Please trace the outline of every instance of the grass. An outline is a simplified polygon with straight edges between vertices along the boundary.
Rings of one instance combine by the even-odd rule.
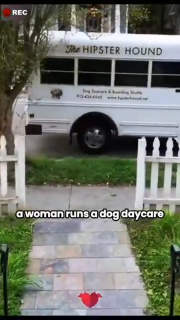
[[[10,216],[0,218],[0,244],[4,243],[9,245],[10,251],[9,255],[8,274],[8,303],[9,315],[20,315],[20,309],[21,301],[23,294],[24,286],[30,282],[27,277],[26,272],[28,261],[29,251],[31,246],[32,240],[32,220],[24,220],[26,219],[18,220],[17,218]],[[3,308],[2,280],[2,275],[0,275],[0,315],[4,315]]]
[[[141,270],[147,291],[149,300],[149,305],[146,313],[160,316],[164,315],[169,316],[170,292],[170,282],[171,278],[170,267],[170,248],[171,244],[175,244],[180,245],[180,215],[167,213],[163,219],[150,220],[144,219],[138,221],[128,220],[126,218],[125,222],[127,225],[131,240],[138,264]],[[180,295],[177,294],[175,301],[175,315],[180,315]],[[179,289],[179,279],[176,287]]]
[[[27,185],[67,185],[71,184],[76,185],[121,185],[132,186],[136,184],[136,168],[137,164],[136,160],[115,158],[100,157],[95,159],[93,158],[78,159],[74,158],[66,158],[61,160],[45,158],[27,159]],[[163,183],[164,171],[164,165],[160,163],[159,183],[159,187],[161,187]],[[146,183],[149,187],[151,169],[150,164],[147,162],[147,174]],[[172,184],[175,184],[175,175],[174,173]],[[175,174],[175,167],[172,168]]]

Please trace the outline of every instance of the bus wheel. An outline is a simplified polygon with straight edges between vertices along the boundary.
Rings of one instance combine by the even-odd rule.
[[[82,129],[81,130],[81,131],[77,133],[77,141],[80,147],[83,151],[84,152],[90,154],[97,154],[101,153],[106,150],[107,150],[111,136],[111,131],[104,128],[103,126],[99,125],[91,125],[93,126],[88,126]]]

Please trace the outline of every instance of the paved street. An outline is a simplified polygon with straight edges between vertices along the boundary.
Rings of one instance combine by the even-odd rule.
[[[83,154],[76,142],[76,137],[74,137],[73,145],[69,146],[69,139],[68,135],[52,134],[45,134],[42,136],[32,136],[26,137],[26,142],[27,154],[28,156],[37,155],[45,155],[50,157],[63,158],[68,156],[81,158],[84,157],[89,157],[89,155]],[[137,150],[137,139],[130,139],[120,138],[112,144],[110,152],[103,154],[109,156],[115,156],[132,158],[136,158]],[[93,157],[98,157],[96,156],[90,156]]]
[[[34,237],[33,246],[30,255],[30,263],[28,271],[30,277],[37,283],[27,287],[22,306],[22,315],[28,315],[122,315],[143,315],[143,311],[148,302],[139,270],[131,250],[130,240],[128,235],[126,226],[120,221],[115,222],[109,219],[40,219],[34,225]],[[31,187],[27,189],[27,206],[32,209],[59,210],[101,210],[105,208],[109,210],[122,210],[128,207],[133,209],[134,203],[135,188],[119,187],[113,188],[105,187]],[[78,296],[85,292],[89,293],[96,292],[102,296],[93,308],[86,307]],[[32,207],[36,202],[36,207]]]

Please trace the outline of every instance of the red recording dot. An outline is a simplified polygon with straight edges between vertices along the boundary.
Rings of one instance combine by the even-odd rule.
[[[5,17],[9,17],[11,14],[11,9],[7,8],[3,9],[3,16]]]

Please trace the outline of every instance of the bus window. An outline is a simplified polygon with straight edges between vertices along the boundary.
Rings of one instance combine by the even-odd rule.
[[[138,61],[120,60],[116,60],[115,63],[115,86],[124,86],[147,87],[148,77],[148,61]]]
[[[180,87],[180,62],[176,62],[174,61],[170,62],[164,61],[154,61],[153,64],[152,70],[152,74],[151,87],[164,87],[173,88]]]
[[[101,86],[110,86],[111,84],[111,65],[112,61],[111,60],[93,59],[79,59],[78,62],[78,85],[82,85]]]
[[[63,59],[57,58],[47,58],[45,59],[44,59],[41,65],[41,84],[59,84],[70,85],[74,85],[74,59],[62,58]]]

